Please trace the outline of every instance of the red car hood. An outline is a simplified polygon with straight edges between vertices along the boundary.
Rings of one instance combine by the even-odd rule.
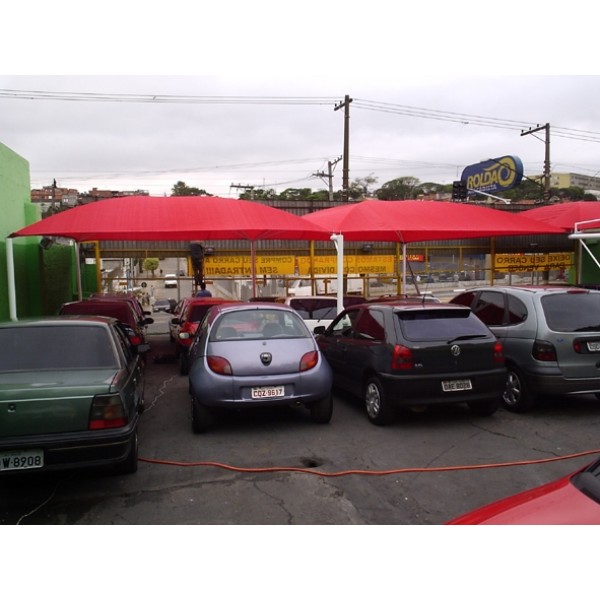
[[[457,525],[497,524],[512,525],[556,525],[563,524],[580,525],[600,524],[600,505],[584,494],[570,482],[573,474],[569,475],[555,481],[492,503],[456,518],[446,524]]]

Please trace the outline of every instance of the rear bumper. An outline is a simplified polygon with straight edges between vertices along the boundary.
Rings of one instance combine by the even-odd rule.
[[[540,395],[550,395],[589,394],[600,393],[600,377],[588,378],[576,378],[570,379],[566,378],[561,374],[553,374],[525,373],[524,375],[528,388],[533,394]]]
[[[125,460],[136,441],[135,440],[138,418],[127,427],[116,430],[107,430],[45,435],[26,436],[0,439],[0,452],[42,449],[44,456],[44,465],[38,468],[25,470],[28,472],[41,472],[90,467],[96,467],[117,464]],[[26,472],[19,470],[0,470],[0,475]]]
[[[465,403],[487,402],[500,399],[506,387],[507,373],[504,369],[490,371],[461,374],[449,374],[427,378],[422,376],[412,377],[384,374],[380,376],[386,398],[391,404],[399,407],[406,406],[426,406]],[[470,379],[472,386],[472,390],[444,392],[442,388],[442,380]]]

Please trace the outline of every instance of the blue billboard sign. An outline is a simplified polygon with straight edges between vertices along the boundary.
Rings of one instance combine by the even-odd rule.
[[[517,186],[521,182],[523,175],[523,165],[520,159],[515,156],[503,156],[503,157],[492,159],[468,166],[463,171],[461,177],[461,181],[466,183],[467,190],[476,190],[489,193],[505,191]]]

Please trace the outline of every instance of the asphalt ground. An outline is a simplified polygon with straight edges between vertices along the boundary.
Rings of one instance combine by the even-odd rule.
[[[140,456],[137,474],[117,477],[100,471],[8,477],[0,481],[0,525],[29,525],[50,549],[54,541],[52,525],[101,526],[142,526],[134,530],[118,528],[61,528],[61,536],[75,537],[75,548],[94,540],[94,554],[115,543],[133,548],[144,564],[161,556],[160,571],[167,563],[176,571],[191,560],[190,568],[198,568],[198,560],[220,572],[223,555],[249,578],[267,565],[278,565],[277,575],[313,569],[316,560],[320,574],[333,568],[358,578],[356,585],[329,582],[336,596],[339,590],[390,593],[388,578],[403,565],[412,565],[404,580],[415,584],[415,576],[427,578],[429,564],[453,578],[462,567],[470,571],[477,565],[497,570],[508,552],[519,570],[526,557],[528,565],[558,551],[555,529],[536,528],[535,536],[513,532],[511,528],[487,528],[487,534],[474,533],[476,528],[440,528],[447,520],[490,501],[550,481],[592,461],[599,453],[600,402],[594,397],[550,399],[529,414],[516,415],[502,409],[491,417],[476,417],[460,405],[404,415],[387,428],[369,424],[360,401],[336,393],[332,423],[316,426],[303,409],[268,409],[230,415],[205,435],[192,433],[186,376],[181,377],[167,333],[168,314],[155,312],[149,335],[152,348],[146,372],[146,406],[140,427]],[[5,548],[30,548],[30,537],[14,532]],[[462,586],[463,598],[481,591],[473,581]],[[369,584],[363,569],[385,572]],[[261,590],[267,593],[278,577],[272,576]],[[574,555],[579,565],[586,555],[579,550]],[[196,549],[190,554],[187,543]]]

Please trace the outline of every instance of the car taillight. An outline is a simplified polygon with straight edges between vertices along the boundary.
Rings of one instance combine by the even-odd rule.
[[[493,354],[494,358],[494,362],[501,363],[505,363],[505,358],[504,353],[503,346],[501,342],[497,341],[494,345]]]
[[[140,336],[134,335],[132,336],[130,336],[130,341],[132,345],[141,345],[142,343],[142,339]]]
[[[121,398],[117,393],[110,395],[99,395],[94,397],[90,413],[88,428],[91,430],[96,430],[123,427],[127,424],[128,420]]]
[[[301,372],[309,370],[315,367],[318,363],[318,351],[312,351],[307,353],[302,356],[299,367],[300,371]]]
[[[414,357],[411,349],[397,343],[394,348],[391,361],[391,369],[396,370],[409,370],[414,368]]]
[[[537,360],[544,361],[557,361],[556,351],[552,343],[545,341],[536,340],[533,346],[532,353],[533,357]]]
[[[233,373],[231,365],[228,360],[224,358],[219,356],[207,356],[207,363],[209,368],[214,372],[218,374],[225,375],[232,375]]]

